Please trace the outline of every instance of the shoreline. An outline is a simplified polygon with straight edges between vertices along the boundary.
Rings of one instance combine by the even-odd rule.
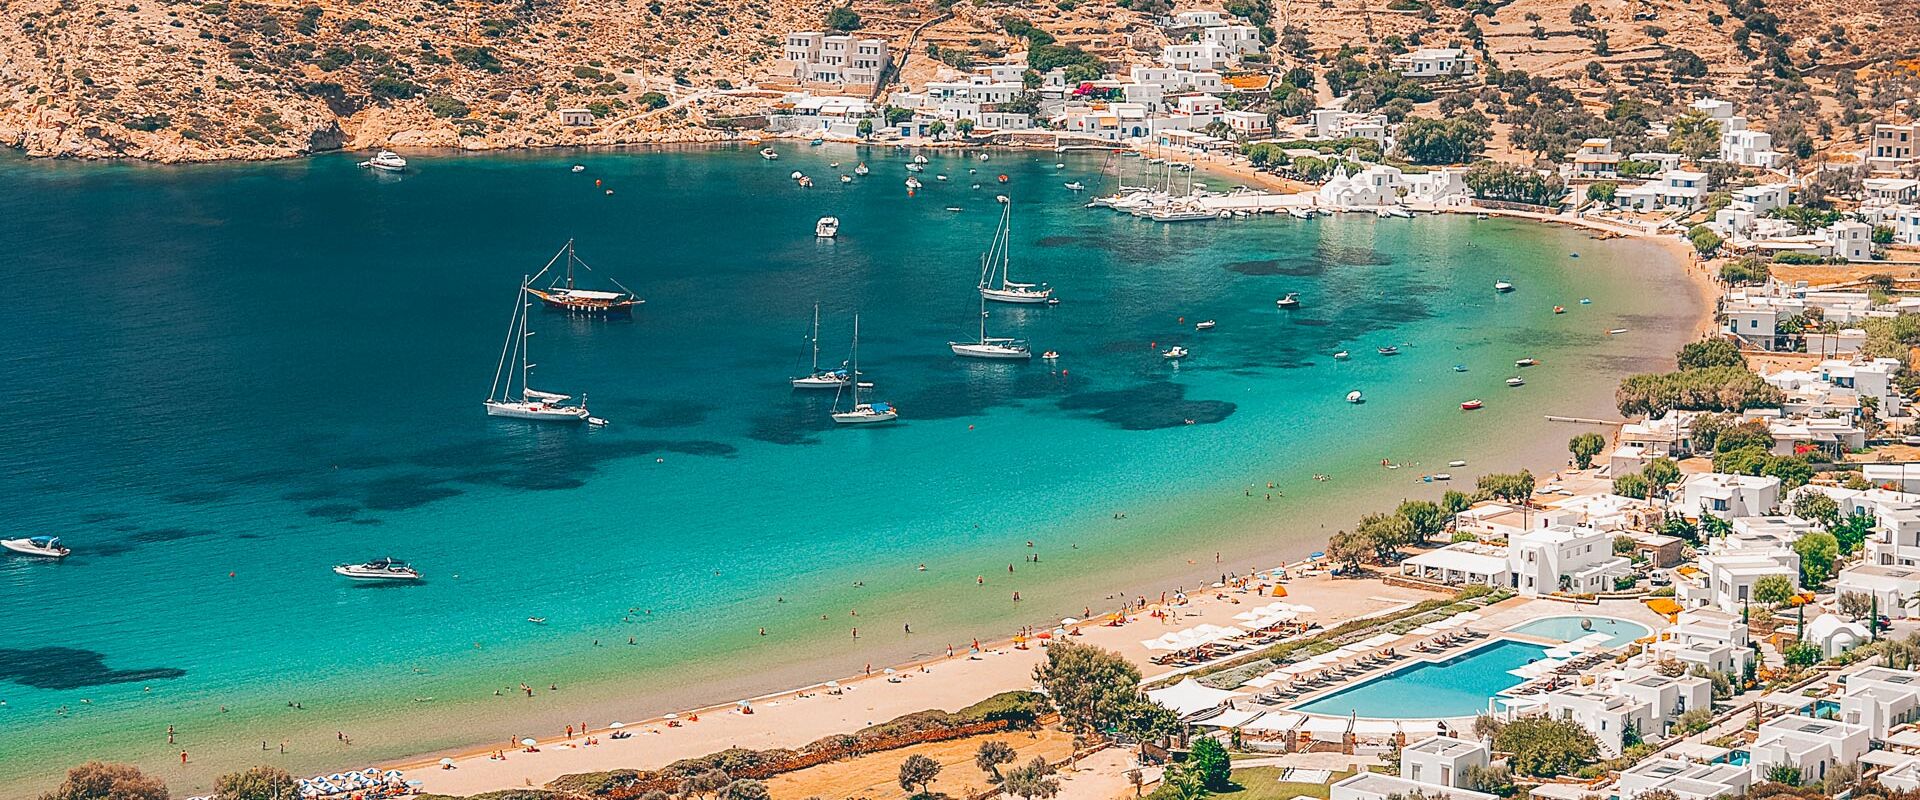
[[[893,715],[880,714],[858,720],[843,713],[824,729],[801,727],[790,730],[728,733],[735,738],[713,738],[711,749],[675,748],[669,756],[654,748],[620,757],[620,749],[594,751],[591,759],[580,749],[568,746],[566,737],[535,737],[544,753],[555,746],[579,755],[566,760],[581,763],[564,768],[546,763],[557,759],[543,759],[538,774],[553,774],[543,780],[533,780],[527,770],[505,770],[519,780],[476,784],[466,775],[450,779],[449,772],[434,768],[441,758],[452,757],[460,767],[456,772],[480,765],[500,765],[487,757],[497,748],[479,746],[445,749],[388,762],[382,767],[409,770],[411,777],[428,781],[423,790],[439,792],[458,788],[456,793],[470,794],[484,791],[542,785],[560,774],[620,768],[643,769],[659,768],[678,758],[695,757],[732,746],[795,747],[819,736],[800,736],[810,730],[824,734],[849,731],[890,719]],[[676,714],[683,718],[693,714],[710,723],[715,716],[733,723],[754,717],[738,713],[740,702],[756,706],[788,700],[836,685],[842,688],[868,686],[878,681],[883,688],[889,674],[876,666],[871,674],[850,673],[834,678],[815,679],[800,686],[773,687],[733,701],[714,701]],[[1024,677],[1029,662],[1037,663],[1038,649],[1029,651],[1017,670],[994,669],[998,682],[983,688],[978,681],[962,680],[948,685],[930,699],[933,705],[899,706],[898,714],[931,707],[954,711],[998,692],[1028,688],[1032,682]],[[1247,529],[1221,538],[1237,540],[1250,539],[1229,550],[1222,545],[1223,563],[1243,563],[1237,551],[1252,549],[1282,556],[1280,569],[1296,570],[1303,562],[1296,560],[1310,551],[1324,549],[1324,538],[1293,541],[1294,537],[1280,538],[1281,531],[1262,530],[1258,523],[1248,522]],[[1686,243],[1672,237],[1644,236],[1636,237],[1660,248],[1682,269],[1696,294],[1689,306],[1694,310],[1693,337],[1711,328],[1713,281],[1698,265]],[[1504,450],[1508,458],[1496,460],[1475,459],[1476,471],[1483,474],[1489,471],[1531,469],[1544,476],[1564,467],[1564,451],[1555,439],[1534,437],[1525,445]],[[911,658],[887,665],[896,674],[917,674],[940,666],[943,672],[958,664],[973,664],[964,650],[957,650],[953,657]],[[1015,637],[1003,637],[981,643],[985,659],[1001,659],[1015,652]],[[1203,585],[1214,570],[1193,566],[1180,571],[1177,586]],[[673,720],[662,715],[635,722],[625,722],[627,729],[668,726]],[[1449,486],[1429,483],[1427,492],[1407,492],[1407,497],[1438,496]],[[1572,227],[1600,233],[1618,233],[1612,230],[1565,220]],[[1166,676],[1174,670],[1152,670],[1141,664],[1147,681]],[[1563,222],[1520,214],[1505,215],[1537,222]],[[1161,623],[1169,629],[1189,626],[1201,620],[1197,616],[1177,625]],[[1111,611],[1111,607],[1092,606],[1096,617]],[[508,753],[508,761],[524,761],[527,754]],[[1156,590],[1133,588],[1124,595],[1147,594]],[[1213,599],[1216,590],[1208,589],[1195,595]],[[1366,482],[1376,489],[1388,485],[1385,480]],[[1298,598],[1311,604],[1315,595],[1301,594]],[[884,705],[865,707],[867,713],[878,712]],[[1353,514],[1382,509],[1349,509]],[[603,727],[594,730],[599,736],[609,732]],[[666,735],[657,729],[649,735]],[[1611,406],[1610,397],[1601,400]],[[751,734],[755,739],[738,738]],[[1140,624],[1136,619],[1129,627]]]
[[[1070,581],[1075,600],[1064,601],[1034,592],[1028,607],[1070,606],[1075,613],[1082,607],[1078,599],[1096,596],[1105,589],[1082,590],[1086,587],[1128,584],[1134,587],[1127,594],[1150,594],[1160,587],[1178,584],[1191,586],[1208,580],[1216,568],[1201,565],[1205,554],[1218,550],[1226,555],[1223,564],[1274,563],[1281,554],[1300,554],[1320,548],[1331,525],[1346,525],[1357,510],[1349,506],[1333,511],[1298,509],[1303,512],[1284,519],[1271,515],[1272,506],[1263,514],[1258,503],[1235,506],[1221,498],[1175,502],[1168,507],[1176,519],[1154,525],[1160,529],[1209,530],[1213,538],[1191,537],[1156,551],[1150,562],[1130,565],[1124,570],[1115,567],[1114,551],[1126,549],[1119,544],[1095,549],[1108,551],[1101,563],[1089,569],[1099,575],[1075,574]],[[790,661],[753,675],[725,675],[655,690],[638,699],[621,698],[620,707],[660,705],[677,698],[705,698],[709,708],[728,709],[730,701],[713,701],[717,696],[778,696],[796,691],[787,687],[801,684],[820,685],[819,676],[849,673],[826,665],[839,663],[852,670],[859,667],[858,656],[849,654],[828,655],[826,647],[809,648],[812,652],[790,656]],[[1438,493],[1448,487],[1442,484],[1408,487],[1391,473],[1354,470],[1351,464],[1342,464],[1341,486],[1309,495],[1309,504],[1338,506],[1365,493],[1375,500]],[[1525,466],[1539,468],[1565,459],[1556,436],[1528,436],[1519,448],[1489,447],[1486,457],[1474,452],[1475,471],[1487,471]],[[558,730],[556,719],[579,720],[578,713],[603,722],[610,706],[591,702],[596,690],[590,687],[578,700],[570,698],[556,708],[545,705],[507,713],[530,720],[531,724],[510,723],[522,729]],[[391,731],[405,731],[404,719],[446,718],[447,712],[416,713],[389,708],[372,711],[376,718],[403,723],[377,725]],[[928,660],[908,655],[915,649],[914,645],[885,645],[881,649],[905,656],[900,663],[917,665]],[[1403,437],[1392,442],[1395,455],[1401,450],[1434,450],[1431,442],[1418,442]],[[1550,403],[1569,406],[1595,399],[1587,393],[1562,397],[1558,390]],[[607,689],[633,688],[635,680],[595,680]],[[958,690],[943,692],[940,703],[956,708],[980,697],[949,704],[945,698],[957,694]],[[858,726],[862,720],[854,716],[834,721]],[[1344,461],[1363,462],[1368,458],[1350,452]],[[406,756],[402,763],[419,763],[423,756],[417,754]],[[1103,579],[1130,574],[1138,577],[1103,583]],[[997,688],[1017,688],[1021,672],[1009,672],[1016,685]],[[1329,525],[1315,533],[1313,523],[1324,519]],[[1019,616],[1047,619],[1059,616],[1036,613]],[[344,766],[345,757],[328,756],[338,766]],[[873,661],[892,660],[883,653],[876,653]],[[1238,486],[1225,483],[1217,487],[1229,492]],[[991,627],[1002,630],[1013,627],[995,622]],[[479,708],[470,701],[459,701],[464,707]],[[476,745],[467,745],[466,750],[485,752]],[[1443,443],[1451,449],[1457,444],[1450,438]],[[380,747],[377,737],[370,737],[376,750]],[[1184,566],[1170,559],[1186,558]],[[488,715],[498,717],[500,712],[489,710]],[[434,754],[457,751],[443,748]],[[1545,426],[1544,430],[1559,431],[1557,427]],[[742,691],[743,685],[760,687]],[[1572,410],[1552,407],[1549,411]],[[1412,471],[1397,474],[1410,477]],[[931,660],[936,666],[942,659]],[[1541,425],[1536,420],[1526,424]]]

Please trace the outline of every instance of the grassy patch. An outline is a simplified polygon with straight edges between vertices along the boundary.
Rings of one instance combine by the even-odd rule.
[[[1280,767],[1251,767],[1232,770],[1232,778],[1237,788],[1223,792],[1217,792],[1210,795],[1218,800],[1291,800],[1296,797],[1328,798],[1331,784],[1352,775],[1352,771],[1335,771],[1325,784],[1293,782],[1284,782],[1279,779],[1286,768]]]

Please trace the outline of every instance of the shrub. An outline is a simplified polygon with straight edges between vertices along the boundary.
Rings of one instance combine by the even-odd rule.
[[[429,110],[436,116],[444,118],[460,118],[468,116],[470,109],[465,103],[456,98],[441,94],[435,94],[427,97],[425,102]]]

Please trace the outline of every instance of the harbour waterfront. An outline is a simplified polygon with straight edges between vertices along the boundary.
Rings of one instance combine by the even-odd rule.
[[[60,534],[76,552],[61,564],[0,559],[0,788],[41,788],[86,756],[136,760],[186,792],[252,762],[315,770],[667,711],[961,646],[1119,595],[1300,556],[1367,507],[1440,490],[1419,476],[1451,470],[1457,482],[1520,458],[1553,463],[1571,429],[1542,421],[1544,413],[1603,414],[1618,376],[1668,357],[1700,313],[1689,283],[1656,247],[1519,222],[1450,217],[1235,220],[1167,225],[1081,208],[1063,181],[1111,191],[1100,157],[1006,152],[989,160],[935,153],[920,193],[907,196],[902,153],[788,145],[777,163],[740,151],[414,156],[410,174],[370,175],[346,157],[174,169],[0,160],[0,243],[13,258],[0,294],[0,377],[14,406],[0,450],[0,514],[10,535]],[[647,299],[630,321],[532,314],[539,388],[586,395],[607,429],[540,427],[483,417],[480,408],[516,287],[570,237],[584,260]],[[1062,357],[1023,365],[957,361],[944,344],[975,329],[977,260],[998,218],[997,193],[1013,201],[1016,274],[1056,286],[1060,307],[992,307],[994,327]],[[885,429],[833,430],[830,393],[794,394],[814,302],[823,304],[823,359],[837,364],[860,312],[862,368],[904,420]],[[328,566],[389,555],[411,560],[427,578],[418,586],[349,585]],[[831,213],[843,222],[837,241],[815,240],[813,221]],[[1520,390],[1502,384],[1525,356],[1541,358]],[[864,158],[875,172],[850,185],[832,175]],[[1193,351],[1176,368],[1158,354],[1173,344]],[[1301,292],[1303,309],[1276,310],[1284,292]]]

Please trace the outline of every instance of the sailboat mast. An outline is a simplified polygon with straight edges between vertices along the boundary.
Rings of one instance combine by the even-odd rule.
[[[818,374],[819,336],[819,304],[815,303],[812,339],[812,374]]]
[[[979,324],[979,339],[982,344],[986,344],[985,327],[985,322],[987,314],[984,294],[981,298],[981,302]]]
[[[567,265],[566,286],[571,291],[574,287],[573,267],[576,259],[574,252],[574,240],[570,238],[567,244]]]
[[[527,346],[527,311],[531,304],[526,301],[528,279],[524,275],[520,299],[521,306],[520,313],[519,339],[521,362],[521,392],[524,399],[528,387],[529,357]]]
[[[851,366],[852,406],[857,408],[860,402],[860,387],[858,363],[859,316],[857,312],[854,318],[852,347],[850,356]]]

